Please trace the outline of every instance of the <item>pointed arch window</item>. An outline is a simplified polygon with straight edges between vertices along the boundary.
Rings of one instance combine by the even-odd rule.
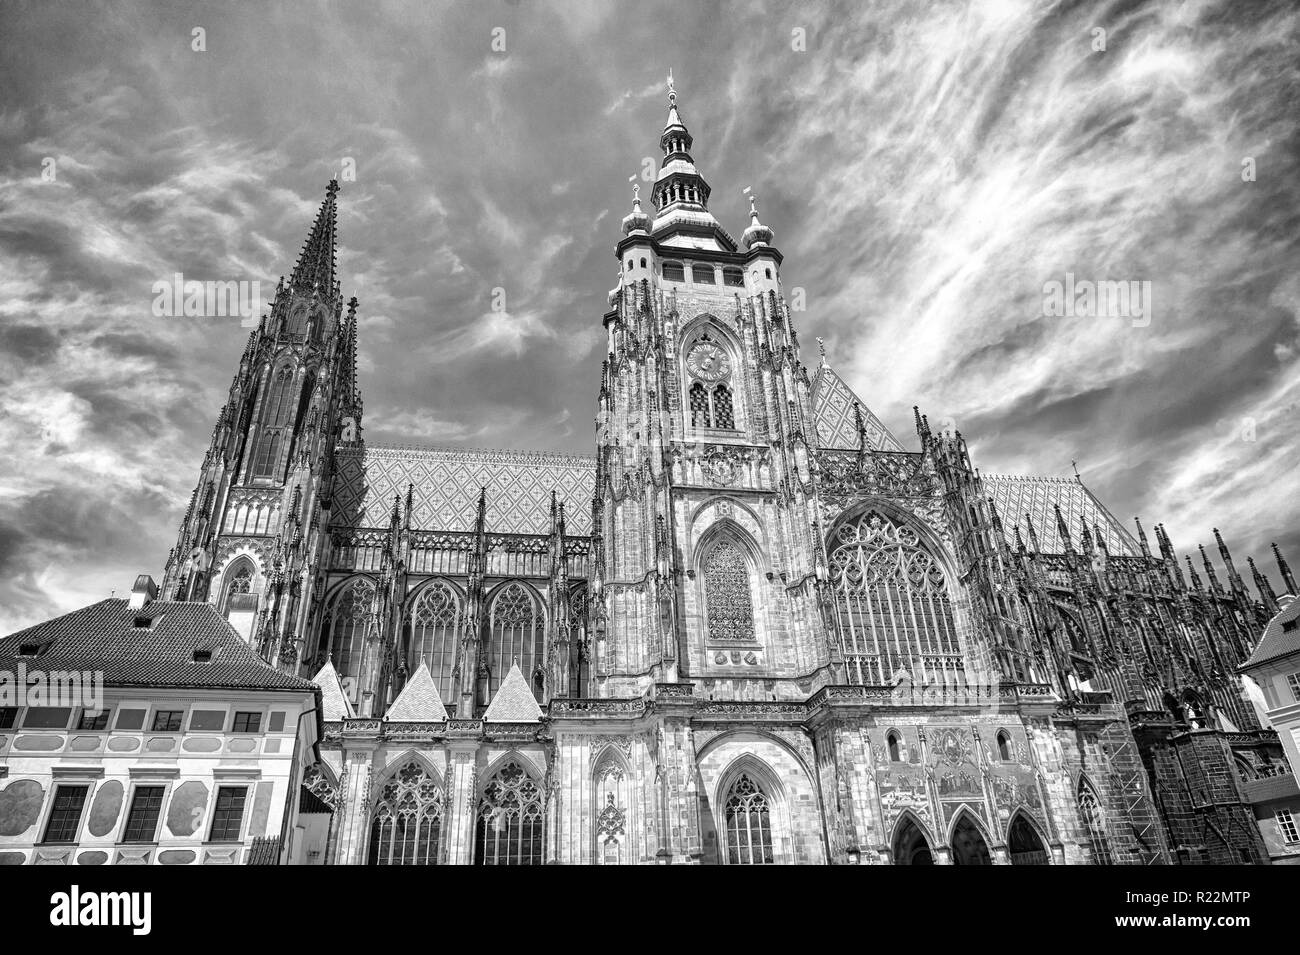
[[[999,730],[996,736],[996,740],[998,753],[998,759],[1003,762],[1010,762],[1012,759],[1012,753],[1010,737],[1008,733],[1004,730]]]
[[[262,416],[261,433],[258,442],[252,470],[252,478],[274,478],[285,437],[288,431],[295,406],[293,381],[294,377],[293,369],[286,364],[273,374],[266,396]]]
[[[368,617],[375,595],[374,585],[367,579],[362,578],[350,583],[336,601],[332,619],[332,638],[331,647],[334,661],[341,678],[357,677],[356,671],[361,661]]]
[[[756,640],[749,565],[747,557],[740,545],[731,539],[723,538],[705,556],[703,571],[708,637],[709,642],[752,642]]]
[[[769,864],[774,863],[770,806],[768,797],[761,786],[747,773],[741,773],[729,789],[725,802],[725,815],[728,863],[748,865]]]
[[[237,595],[252,593],[255,572],[253,564],[248,559],[242,559],[227,572],[227,580],[222,605],[223,614],[228,615],[230,611],[231,598]]]
[[[489,693],[495,695],[513,663],[517,662],[524,676],[537,693],[534,677],[534,671],[543,658],[544,618],[535,596],[529,588],[518,582],[511,582],[500,589],[492,602],[490,614],[490,636],[488,660],[490,674]]]
[[[413,759],[404,765],[382,788],[372,818],[369,858],[370,865],[437,865],[443,800],[443,788]]]
[[[938,560],[922,545],[914,529],[871,510],[860,517],[842,524],[832,538],[829,564],[849,682],[871,685],[894,683],[905,676],[916,684],[964,684],[964,663],[944,573]]]
[[[476,812],[475,865],[542,865],[545,860],[545,815],[541,790],[519,763],[512,759],[495,774],[484,789]]]
[[[609,747],[598,762],[594,777],[595,788],[594,805],[597,811],[595,831],[595,864],[623,864],[629,862],[630,837],[631,825],[628,811],[631,803],[631,785],[625,766]]]
[[[1078,804],[1085,835],[1093,856],[1094,864],[1103,865],[1114,864],[1105,832],[1104,817],[1100,802],[1094,789],[1086,779],[1082,779],[1079,785]]]
[[[453,699],[452,673],[454,666],[462,613],[460,599],[451,586],[443,581],[436,581],[421,592],[416,601],[411,618],[410,671],[414,672],[422,662],[427,665],[443,700]]]

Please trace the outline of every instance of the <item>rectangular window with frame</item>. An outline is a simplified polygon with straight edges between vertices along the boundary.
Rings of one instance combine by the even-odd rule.
[[[76,839],[84,806],[90,786],[84,785],[60,785],[56,788],[52,809],[47,823],[43,843],[74,843]]]
[[[155,710],[152,726],[152,732],[180,732],[184,714],[184,710]]]
[[[236,711],[232,727],[232,732],[239,733],[258,733],[260,729],[261,712]]]
[[[83,709],[78,724],[78,730],[87,731],[99,731],[107,728],[110,713],[107,709],[97,712],[87,709]]]
[[[1287,681],[1294,702],[1300,702],[1300,672],[1288,674]]]
[[[155,841],[160,812],[166,786],[156,785],[136,786],[122,839],[123,842],[142,843],[151,843]]]
[[[222,786],[218,788],[209,842],[233,842],[239,840],[247,787],[241,786]]]
[[[1279,809],[1274,813],[1284,842],[1288,844],[1300,843],[1300,832],[1292,813],[1289,809]]]
[[[72,707],[28,707],[24,715],[23,728],[27,729],[32,728],[66,730],[72,714]]]

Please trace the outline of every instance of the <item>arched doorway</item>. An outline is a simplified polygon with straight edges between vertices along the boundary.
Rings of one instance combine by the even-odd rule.
[[[962,812],[951,836],[952,861],[954,865],[992,865],[992,859],[986,842],[977,827],[966,812]]]
[[[911,816],[906,816],[896,831],[893,848],[894,865],[934,865],[933,856],[928,842],[923,832]]]
[[[1012,865],[1045,865],[1050,864],[1049,854],[1037,832],[1022,814],[1017,814],[1008,831],[1008,851]]]

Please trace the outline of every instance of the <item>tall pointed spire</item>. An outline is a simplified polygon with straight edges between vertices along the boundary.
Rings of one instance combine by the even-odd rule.
[[[290,284],[298,291],[316,288],[322,298],[338,299],[339,287],[336,278],[336,241],[337,219],[336,198],[339,188],[337,180],[331,180],[311,230],[292,273]]]

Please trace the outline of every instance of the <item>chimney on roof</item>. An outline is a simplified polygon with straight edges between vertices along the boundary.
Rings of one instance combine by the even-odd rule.
[[[155,599],[157,595],[157,587],[152,577],[146,574],[137,577],[129,599],[129,608],[134,609],[141,609]]]

